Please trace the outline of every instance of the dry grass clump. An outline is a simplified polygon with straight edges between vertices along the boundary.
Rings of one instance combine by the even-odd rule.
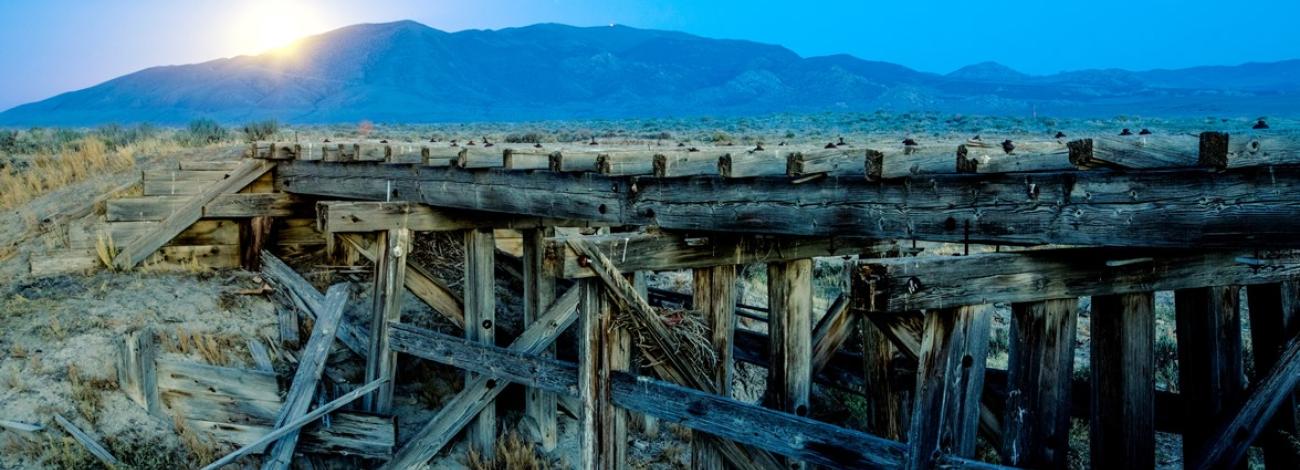
[[[197,333],[178,329],[175,335],[170,336],[170,341],[163,341],[164,351],[185,354],[197,354],[211,365],[226,366],[237,360],[252,359],[246,350],[246,342],[241,336],[222,334]],[[242,351],[246,357],[232,357]]]
[[[44,434],[42,438],[32,439],[16,437],[11,433],[3,447],[6,454],[25,456],[38,461],[48,467],[52,468],[77,470],[86,469],[99,469],[104,467],[82,445],[69,436],[58,436],[48,433]]]
[[[472,449],[466,457],[465,465],[472,470],[549,470],[557,467],[554,463],[538,452],[532,443],[521,438],[517,433],[513,432],[497,441],[495,448],[495,456],[491,458],[485,458],[476,451]]]
[[[190,462],[202,465],[215,461],[224,454],[225,448],[219,444],[210,436],[203,435],[188,426],[187,422],[180,416],[176,416],[173,421],[177,434]]]
[[[116,265],[112,262],[119,252],[110,233],[104,232],[97,233],[95,250],[98,258],[105,268],[112,270],[116,270]]]
[[[712,349],[710,341],[710,332],[699,311],[667,308],[656,308],[660,319],[672,334],[677,343],[678,351],[669,352],[696,362],[705,369],[713,367],[717,360],[716,354]],[[648,332],[641,328],[629,314],[618,315],[615,321],[619,326],[631,332],[638,349],[653,349],[657,343],[648,337]],[[643,367],[653,367],[653,364],[646,363]],[[661,359],[647,357],[648,361]]]
[[[129,145],[111,153],[100,139],[86,136],[65,146],[61,155],[39,154],[33,159],[30,167],[22,171],[12,170],[0,174],[0,209],[9,209],[23,204],[47,192],[100,174],[128,169],[134,166],[133,154],[139,144]]]
[[[67,371],[68,379],[71,387],[73,403],[81,414],[92,424],[97,424],[98,412],[102,407],[104,392],[119,389],[116,381],[112,379],[92,377],[87,377],[82,374],[75,365],[69,364]]]

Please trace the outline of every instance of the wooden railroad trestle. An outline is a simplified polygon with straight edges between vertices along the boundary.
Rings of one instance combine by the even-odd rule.
[[[202,216],[203,209],[267,172],[298,208],[314,200],[317,227],[331,247],[371,259],[375,264],[373,318],[368,326],[341,324],[338,338],[367,360],[366,383],[382,382],[363,402],[372,413],[389,413],[399,352],[465,369],[465,386],[385,466],[402,469],[431,459],[462,429],[476,450],[491,454],[498,432],[494,399],[509,381],[527,387],[525,428],[543,449],[555,447],[557,406],[579,418],[579,468],[624,468],[629,412],[693,428],[694,468],[907,467],[993,467],[973,459],[977,434],[996,447],[1006,467],[1065,468],[1072,415],[1089,423],[1092,466],[1099,468],[1149,468],[1155,465],[1155,431],[1181,433],[1188,468],[1227,468],[1239,463],[1250,446],[1263,447],[1268,468],[1296,468],[1294,392],[1300,368],[1300,216],[1300,141],[1284,137],[1209,132],[1196,136],[1031,143],[1015,154],[969,142],[951,148],[734,150],[506,148],[380,143],[316,144],[256,143],[230,177],[185,203],[116,257],[121,267],[137,263]],[[706,367],[678,355],[683,347],[648,301],[673,294],[647,292],[636,273],[693,268],[694,294],[675,301],[703,312],[716,362]],[[457,296],[408,258],[413,232],[462,231],[465,245],[464,295]],[[810,420],[809,393],[814,382],[855,391],[867,397],[870,434]],[[1175,291],[1179,370],[1178,394],[1155,389],[1155,291]],[[494,264],[515,262],[523,280],[526,329],[510,340],[496,337]],[[850,288],[815,324],[812,287],[813,257],[846,258]],[[736,266],[766,263],[769,304],[760,316],[737,309]],[[457,338],[400,323],[401,296],[408,290],[465,331]],[[768,368],[767,394],[761,406],[729,397],[734,361],[757,363]],[[1008,369],[985,369],[994,304],[1011,306]],[[1078,298],[1091,297],[1091,366],[1084,380],[1073,377]],[[1239,286],[1247,286],[1256,376],[1243,382]],[[498,259],[493,228],[522,230],[522,258]],[[578,363],[556,360],[551,343],[573,325],[578,333]],[[965,256],[916,255],[916,241],[965,244]],[[766,335],[735,326],[740,313],[767,321]],[[615,227],[592,236],[557,233],[563,227]],[[267,261],[272,278],[297,276],[277,261]],[[841,350],[857,328],[862,351]],[[322,294],[296,293],[307,304],[324,305]],[[633,356],[648,358],[653,370],[637,372]],[[657,226],[657,230],[622,233],[619,228]],[[635,325],[642,341],[631,341],[626,325]],[[1003,247],[968,252],[977,244]]]

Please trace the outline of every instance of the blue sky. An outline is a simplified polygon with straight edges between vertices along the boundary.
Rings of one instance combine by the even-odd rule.
[[[350,2],[337,0],[54,0],[34,1],[1,0],[0,7],[0,109],[92,85],[148,66],[187,63],[256,52],[287,34],[315,33],[354,23],[412,19],[443,30],[492,29],[549,21],[584,26],[617,23],[636,27],[678,30],[710,37],[745,39],[783,45],[804,56],[847,53],[866,59],[894,62],[925,71],[945,73],[967,64],[991,59],[1035,75],[1084,68],[1167,68],[1300,58],[1300,34],[1293,22],[1300,16],[1299,0],[1254,0],[1247,2],[1192,0],[1123,1],[915,0],[907,2],[861,1],[673,0],[664,1],[616,0],[493,0],[459,1],[371,0]]]

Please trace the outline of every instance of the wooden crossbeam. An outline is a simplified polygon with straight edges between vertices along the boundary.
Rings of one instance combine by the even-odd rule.
[[[1268,371],[1273,369],[1289,340],[1300,337],[1300,281],[1288,281],[1279,283],[1247,286],[1247,297],[1249,308],[1251,345],[1256,373],[1256,382]],[[1283,404],[1274,415],[1270,425],[1258,443],[1264,452],[1264,461],[1268,468],[1300,468],[1300,453],[1292,447],[1288,436],[1300,436],[1300,423],[1297,419],[1297,410],[1295,398],[1283,398]]]
[[[1246,401],[1225,415],[1229,418],[1224,420],[1207,439],[1208,444],[1194,460],[1194,468],[1199,470],[1234,467],[1240,462],[1249,448],[1266,428],[1271,418],[1288,398],[1292,397],[1300,377],[1300,339],[1293,339],[1278,359],[1277,364],[1256,386]]]
[[[122,246],[121,251],[113,260],[113,264],[120,269],[129,269],[150,256],[156,250],[204,216],[204,206],[213,201],[217,196],[236,192],[270,171],[275,165],[264,161],[252,160],[244,160],[226,179],[214,184],[178,209],[160,223],[153,231],[146,233]]]
[[[463,300],[441,281],[431,275],[426,268],[408,257],[405,264],[406,271],[403,276],[403,280],[407,289],[454,325],[460,327],[464,327],[464,313]],[[359,234],[345,233],[338,236],[362,256],[373,262],[377,259],[372,247],[374,245]]]
[[[608,178],[601,175],[493,170],[470,172],[388,165],[342,165],[284,160],[276,174],[277,187],[291,193],[369,200],[403,200],[445,207],[584,220],[619,225],[656,225],[669,230],[763,233],[772,235],[821,236],[849,233],[865,237],[984,243],[1186,247],[1237,247],[1286,246],[1300,227],[1300,219],[1276,216],[1300,202],[1300,165],[1215,170],[1199,168],[1118,173],[1105,171],[980,175],[939,175],[879,182],[832,176],[795,185],[787,177],[725,178],[716,175],[687,178]]]
[[[864,260],[854,274],[874,292],[862,298],[867,304],[853,306],[866,311],[894,312],[998,302],[1028,302],[1058,298],[1177,289],[1226,284],[1243,285],[1269,283],[1300,277],[1300,252],[1220,251],[1172,251],[1087,248],[1067,248],[962,256],[936,256]]]
[[[612,261],[618,272],[657,271],[782,261],[816,257],[853,255],[881,243],[861,237],[800,238],[713,234],[698,236],[660,232],[656,233],[617,234],[585,236],[581,237]],[[567,238],[547,239],[547,263],[554,275],[564,278],[581,278],[595,276],[588,260],[567,245]]]
[[[615,405],[632,411],[651,415],[717,436],[808,462],[838,468],[868,468],[899,467],[907,452],[904,444],[815,421],[811,419],[747,404],[736,400],[658,380],[614,371],[611,375],[611,398]],[[578,396],[578,371],[576,364],[541,358],[528,354],[473,342],[407,325],[393,324],[393,346],[405,353],[567,396]],[[1002,468],[995,465],[941,455],[936,460],[942,465],[960,468]]]
[[[433,231],[452,231],[476,228],[511,229],[525,229],[558,226],[581,227],[591,225],[581,221],[501,214],[490,214],[432,207],[424,204],[404,202],[336,201],[323,201],[316,204],[318,230],[325,233],[373,232],[397,228],[406,228],[416,232]]]
[[[471,380],[467,381],[461,391],[445,403],[438,413],[407,442],[382,469],[407,469],[426,462],[444,448],[459,431],[467,425],[505,389],[496,379],[481,374]],[[558,336],[576,321],[579,292],[578,288],[570,288],[541,316],[512,342],[508,349],[525,354],[536,354],[550,346]],[[415,354],[404,342],[404,331],[415,328],[407,325],[395,324],[390,327],[390,347],[400,353]]]

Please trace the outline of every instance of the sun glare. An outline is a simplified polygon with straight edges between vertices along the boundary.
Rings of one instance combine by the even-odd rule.
[[[319,13],[309,4],[290,0],[252,1],[238,16],[235,38],[241,53],[256,54],[271,51],[290,51],[295,41],[306,35],[320,31],[323,25]]]

